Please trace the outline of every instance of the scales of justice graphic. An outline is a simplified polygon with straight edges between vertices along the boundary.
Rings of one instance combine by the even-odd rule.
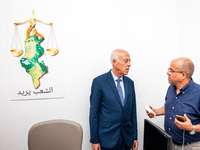
[[[48,55],[54,56],[58,54],[58,48],[53,28],[53,23],[45,23],[35,18],[34,10],[32,10],[32,14],[31,19],[28,20],[24,22],[14,23],[15,28],[14,31],[10,50],[13,56],[18,57],[22,55],[24,50],[23,51],[22,46],[19,34],[17,27],[18,25],[22,25],[28,22],[30,23],[30,24],[26,30],[25,48],[25,52],[24,56],[20,59],[21,66],[25,69],[28,74],[30,74],[33,82],[34,88],[36,89],[40,86],[40,82],[39,80],[44,74],[48,73],[48,66],[45,65],[44,61],[40,62],[38,60],[44,53],[44,48],[39,44],[44,41],[44,36],[36,30],[36,22],[39,22],[43,24],[48,25],[50,26],[50,30],[49,35],[47,42],[46,51]]]

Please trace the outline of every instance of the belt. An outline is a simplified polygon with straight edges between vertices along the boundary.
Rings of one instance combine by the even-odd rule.
[[[173,142],[174,144],[179,145],[183,145],[183,143],[178,143],[174,141]],[[192,143],[184,143],[184,145],[187,145]]]

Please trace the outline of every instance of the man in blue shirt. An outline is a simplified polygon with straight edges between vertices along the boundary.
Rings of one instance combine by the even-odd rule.
[[[195,150],[200,149],[200,85],[195,83],[192,78],[194,70],[194,64],[190,59],[186,58],[177,58],[171,62],[170,67],[167,72],[168,77],[168,81],[170,84],[165,99],[165,104],[162,108],[154,109],[150,106],[151,109],[155,112],[156,116],[165,115],[165,131],[171,135],[173,140],[172,146],[173,150],[182,150],[182,147],[187,150]],[[184,116],[186,122],[179,121],[176,117],[176,115]],[[154,114],[150,112],[146,112],[150,118],[154,118]]]

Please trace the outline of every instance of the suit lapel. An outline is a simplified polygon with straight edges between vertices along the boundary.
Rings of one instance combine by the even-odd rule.
[[[126,104],[128,99],[127,100],[128,92],[128,82],[126,77],[124,75],[123,78],[124,83],[125,97],[125,101],[124,108]]]
[[[107,74],[107,80],[113,92],[121,106],[122,106],[120,98],[115,84],[114,80],[112,76],[111,72],[110,70]]]

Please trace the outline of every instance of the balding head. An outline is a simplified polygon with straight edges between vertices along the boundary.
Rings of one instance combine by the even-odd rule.
[[[186,73],[188,78],[192,78],[192,77],[194,70],[194,66],[193,62],[188,58],[183,57],[175,59],[170,63],[177,63],[177,68],[178,70]]]
[[[111,54],[110,59],[112,65],[113,65],[113,61],[114,59],[118,62],[120,58],[121,55],[119,54],[123,53],[127,53],[128,55],[128,52],[122,49],[118,49],[114,50]]]
[[[114,50],[111,54],[110,58],[112,65],[112,71],[115,75],[116,76],[119,78],[123,76],[123,75],[127,75],[129,71],[131,65],[131,61],[129,53],[126,51],[121,49],[118,49]]]

